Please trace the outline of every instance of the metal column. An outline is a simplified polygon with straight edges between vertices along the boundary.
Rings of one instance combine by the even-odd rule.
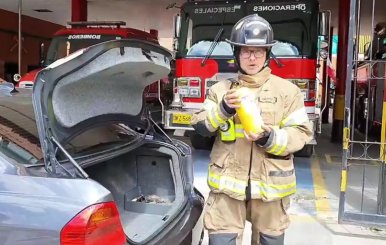
[[[71,21],[75,22],[78,21],[87,21],[87,1],[85,0],[72,0],[72,14]]]
[[[22,33],[22,0],[19,0],[18,3],[18,74],[15,74],[13,80],[16,82],[18,82],[22,73]]]
[[[329,123],[329,117],[330,99],[331,97],[330,92],[330,88],[331,80],[327,73],[327,65],[328,65],[326,60],[323,60],[322,90],[322,104],[321,102],[322,114],[321,119],[323,124],[325,124]],[[333,27],[329,27],[328,41],[327,39],[328,45],[328,57],[331,62],[332,58],[332,53],[333,33]]]
[[[334,142],[341,142],[343,134],[344,109],[345,103],[345,84],[347,71],[351,71],[351,65],[349,66],[347,62],[347,53],[352,53],[352,49],[347,49],[349,40],[348,39],[349,30],[348,26],[350,19],[350,0],[339,0],[339,28],[338,33],[339,37],[338,41],[337,68],[337,79],[336,84],[334,104],[333,123],[332,127],[331,140]]]

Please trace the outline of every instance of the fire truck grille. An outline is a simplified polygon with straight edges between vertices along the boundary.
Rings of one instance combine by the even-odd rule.
[[[218,82],[217,80],[206,80],[206,88],[209,88]]]

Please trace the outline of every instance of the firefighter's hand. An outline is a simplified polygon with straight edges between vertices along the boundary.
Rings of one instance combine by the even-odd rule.
[[[229,106],[231,108],[237,108],[241,105],[240,104],[241,101],[239,92],[235,89],[230,89],[232,90],[228,90],[223,99],[227,106]]]
[[[264,131],[258,134],[255,134],[251,132],[248,132],[244,131],[245,138],[249,141],[256,141],[262,138],[266,135],[269,135],[270,131],[271,133],[271,128],[267,126],[263,125],[262,124],[262,128]]]

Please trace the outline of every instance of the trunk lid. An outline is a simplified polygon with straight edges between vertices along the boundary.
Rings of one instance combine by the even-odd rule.
[[[41,144],[44,154],[46,164],[51,165],[55,163],[55,152],[59,147],[63,152],[63,145],[69,142],[72,138],[89,129],[105,123],[129,123],[135,125],[142,124],[144,108],[143,90],[146,86],[168,75],[170,68],[171,53],[157,44],[136,40],[115,40],[98,44],[76,52],[53,63],[38,73],[33,90],[33,102]]]

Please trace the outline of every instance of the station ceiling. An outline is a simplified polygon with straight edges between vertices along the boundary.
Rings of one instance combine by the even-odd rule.
[[[160,38],[169,38],[172,36],[173,20],[173,16],[180,10],[176,8],[170,9],[165,9],[169,4],[174,3],[181,5],[185,0],[92,0],[88,0],[88,20],[117,20],[126,21],[128,26],[148,31],[150,28],[158,30]],[[23,14],[59,24],[64,25],[71,20],[71,0],[22,0],[23,9]],[[371,32],[371,22],[372,4],[373,0],[362,0],[362,20],[364,27],[361,32]],[[319,0],[321,9],[326,10],[330,10],[332,14],[332,24],[336,29],[338,26],[338,14],[339,0]],[[384,11],[386,8],[386,1],[382,0],[375,0],[375,22],[382,21],[386,21],[386,15]],[[0,0],[0,9],[4,9],[13,12],[18,12],[18,0]],[[45,9],[53,12],[36,12],[40,9]]]

